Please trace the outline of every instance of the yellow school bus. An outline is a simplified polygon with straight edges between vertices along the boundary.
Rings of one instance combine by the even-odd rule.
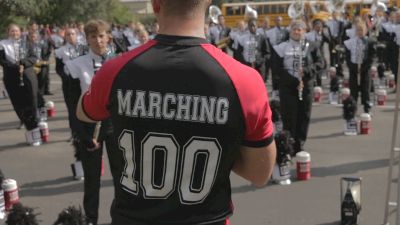
[[[228,3],[222,4],[221,9],[222,14],[225,18],[227,25],[232,27],[236,25],[238,21],[245,20],[245,14],[246,6],[248,5],[258,13],[258,21],[260,24],[267,15],[270,18],[271,26],[274,26],[274,19],[280,15],[283,19],[283,25],[286,26],[290,23],[291,19],[289,17],[287,12],[289,7],[294,1],[280,0],[270,0],[272,1],[258,2]],[[328,7],[330,0],[318,0],[312,1],[304,1],[304,14],[311,20],[315,18],[326,20],[330,17],[329,7]],[[356,13],[368,13],[373,3],[373,0],[345,0],[343,11],[348,12],[351,18]],[[397,3],[400,7],[400,0],[379,0],[389,6],[395,3],[392,1],[397,1]],[[318,9],[316,13],[315,9]]]

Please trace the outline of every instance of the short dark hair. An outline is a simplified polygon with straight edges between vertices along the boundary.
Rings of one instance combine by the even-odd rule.
[[[163,6],[165,10],[168,14],[175,15],[189,16],[192,15],[200,10],[204,8],[205,9],[206,0],[176,0],[170,1],[172,0],[165,0],[167,1],[162,1]]]

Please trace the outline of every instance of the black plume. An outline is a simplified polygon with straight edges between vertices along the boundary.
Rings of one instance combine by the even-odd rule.
[[[282,131],[277,133],[274,137],[277,149],[277,163],[280,164],[291,160],[290,156],[294,154],[294,140],[291,136],[289,131]]]
[[[280,103],[278,100],[271,100],[270,102],[270,106],[272,113],[272,120],[274,123],[281,120]]]
[[[349,120],[354,119],[355,115],[357,111],[357,104],[353,97],[351,96],[350,96],[344,100],[343,101],[343,117],[345,120]]]
[[[80,207],[78,209],[73,206],[70,206],[62,211],[58,216],[58,218],[56,222],[52,225],[84,225],[85,223],[85,218]]]
[[[6,222],[7,225],[38,225],[38,220],[37,222],[36,216],[39,214],[34,214],[33,209],[28,207],[24,207],[21,203],[16,203],[18,204],[14,204],[9,214],[8,215]]]

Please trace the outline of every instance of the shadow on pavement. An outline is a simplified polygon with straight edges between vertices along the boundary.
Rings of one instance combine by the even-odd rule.
[[[313,118],[311,119],[310,124],[315,123],[323,122],[328,121],[338,120],[342,119],[342,116],[340,115],[336,116],[331,116],[327,117]]]
[[[331,176],[358,173],[356,172],[367,170],[379,168],[386,167],[390,164],[388,159],[378,159],[380,160],[376,160],[361,162],[349,163],[327,167],[320,167],[312,168],[311,170],[313,178],[314,177],[324,177]]]
[[[335,221],[337,222],[332,222],[328,223],[318,224],[319,225],[341,225],[341,221]]]
[[[73,180],[71,175],[71,177],[66,177],[60,178],[53,180],[48,180],[35,182],[24,184],[20,186],[20,190],[19,192],[21,196],[33,196],[38,197],[49,196],[53,196],[67,193],[78,192],[83,192],[83,181],[77,181]],[[113,186],[113,182],[111,178],[110,180],[105,180],[101,182],[101,187],[106,187]],[[51,186],[58,186],[56,187],[49,187]]]
[[[336,132],[338,133],[334,133],[321,135],[311,136],[307,138],[309,139],[322,139],[331,138],[344,136],[344,133],[342,132]]]

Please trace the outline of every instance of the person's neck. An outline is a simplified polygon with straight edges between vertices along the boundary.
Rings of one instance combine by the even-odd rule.
[[[168,35],[181,36],[185,36],[205,38],[204,25],[204,17],[200,19],[201,15],[198,19],[193,18],[187,19],[179,17],[164,16],[160,16],[158,19],[160,28],[158,33],[161,34]]]

